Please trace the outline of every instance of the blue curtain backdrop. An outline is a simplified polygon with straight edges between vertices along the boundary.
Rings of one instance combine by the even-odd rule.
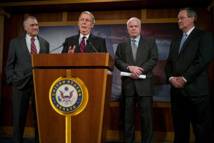
[[[142,24],[141,36],[146,37],[154,38],[157,44],[159,55],[159,61],[157,66],[153,69],[155,89],[155,95],[152,99],[156,102],[169,102],[169,94],[170,86],[166,83],[166,79],[165,75],[164,68],[169,51],[170,46],[172,39],[176,38],[179,32],[178,28],[177,23],[156,23],[152,24]],[[114,55],[117,48],[117,44],[122,41],[128,39],[129,37],[127,30],[126,24],[121,24],[117,25],[95,25],[92,31],[93,34],[106,39],[106,44],[108,53],[114,58]],[[64,42],[66,38],[78,34],[78,26],[49,26],[47,27],[40,27],[40,31],[39,35],[49,41],[50,45],[50,51],[55,48],[59,47]],[[120,72],[115,66],[115,70],[113,72],[113,80],[111,97],[111,101],[119,101],[121,94],[121,85]],[[53,53],[61,53],[62,47],[52,52]]]

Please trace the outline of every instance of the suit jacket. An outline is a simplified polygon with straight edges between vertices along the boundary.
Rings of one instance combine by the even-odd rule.
[[[98,52],[107,52],[105,39],[101,38],[96,36],[91,33],[89,36],[88,40],[91,42],[91,45],[88,43],[87,44],[84,52],[86,53],[97,52],[93,49],[92,44],[97,51]],[[76,53],[80,53],[81,52],[79,48],[79,40],[80,34],[66,38],[65,43],[66,43],[64,47],[63,48],[62,53],[68,53],[68,50],[71,45],[73,47],[75,44],[76,48],[74,52]]]
[[[22,36],[12,39],[10,43],[8,55],[8,59],[6,64],[6,68],[7,82],[9,85],[12,85],[19,89],[23,89],[25,86],[31,82],[32,82],[32,68],[31,55],[27,47],[25,36],[26,35]],[[41,37],[37,36],[39,41],[40,47],[40,53],[49,53],[49,43]]]
[[[141,96],[153,96],[154,92],[153,77],[152,70],[156,65],[158,61],[158,53],[157,46],[154,39],[140,37],[140,38],[137,51],[136,60],[134,61],[131,47],[131,43],[130,39],[127,40],[118,44],[117,50],[115,56],[115,66],[121,71],[129,72],[126,68],[131,65],[140,67],[144,69],[143,73],[141,74],[146,75],[146,79],[138,79],[136,80],[129,77],[122,77],[122,86],[125,96],[133,96],[136,90],[140,97]]]
[[[199,30],[195,28],[190,34],[183,45],[179,55],[178,51],[179,47],[182,36],[183,35],[180,36],[176,39],[172,41],[170,48],[170,50],[165,69],[167,81],[168,81],[170,77],[173,77],[182,76],[187,80],[187,84],[185,85],[183,89],[177,89],[172,86],[171,90],[171,94],[172,93],[177,90],[181,90],[182,94],[185,96],[190,96],[209,95],[209,90],[207,72],[207,67],[213,58],[214,54],[214,46],[212,34],[210,32],[206,31]]]

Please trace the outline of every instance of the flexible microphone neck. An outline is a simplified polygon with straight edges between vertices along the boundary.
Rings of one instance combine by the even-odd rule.
[[[62,45],[56,48],[55,48],[49,52],[51,53],[56,50],[62,47],[62,46],[66,46],[67,44],[65,41]]]
[[[87,40],[87,42],[90,46],[91,44],[92,49],[93,48],[96,53],[98,53],[98,52],[95,47],[94,47],[90,41],[91,40]]]

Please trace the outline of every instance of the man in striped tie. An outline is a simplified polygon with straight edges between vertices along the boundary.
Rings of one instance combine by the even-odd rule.
[[[105,39],[99,37],[94,35],[91,33],[91,29],[94,27],[95,21],[93,14],[88,11],[85,11],[81,13],[78,20],[79,34],[77,35],[66,38],[65,43],[63,48],[62,53],[82,53],[99,52],[107,52]]]
[[[38,22],[36,18],[32,16],[28,16],[23,22],[23,24],[26,34],[22,36],[17,37],[11,40],[9,49],[7,62],[6,67],[7,80],[8,84],[13,86],[13,115],[14,119],[13,130],[13,137],[15,143],[23,143],[23,135],[29,106],[29,102],[31,99],[31,103],[33,111],[33,117],[35,128],[35,143],[39,141],[38,134],[36,111],[34,93],[33,78],[32,71],[31,54],[49,53],[49,43],[44,39],[38,36],[39,30]]]

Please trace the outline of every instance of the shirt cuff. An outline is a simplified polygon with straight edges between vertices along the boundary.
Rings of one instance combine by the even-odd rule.
[[[171,79],[175,77],[170,77],[169,79],[169,83]]]
[[[186,82],[188,81],[182,76],[183,80]]]

